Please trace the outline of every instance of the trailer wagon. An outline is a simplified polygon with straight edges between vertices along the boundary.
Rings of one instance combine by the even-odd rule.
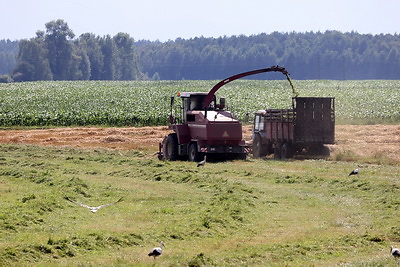
[[[273,153],[276,159],[284,158],[290,158],[299,153],[309,153],[321,155],[329,155],[329,150],[325,145],[334,143],[335,118],[334,109],[334,98],[328,97],[292,97],[292,109],[272,109],[260,110],[255,113],[252,137],[253,141],[253,155],[256,159]]]

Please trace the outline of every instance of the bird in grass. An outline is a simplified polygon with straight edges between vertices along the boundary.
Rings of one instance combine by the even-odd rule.
[[[395,259],[400,259],[400,249],[396,248],[392,246],[391,247],[391,253]]]
[[[93,213],[97,212],[100,209],[108,206],[113,205],[117,203],[122,201],[123,200],[122,196],[118,201],[115,202],[102,205],[101,205],[97,207],[92,207],[75,201],[70,199],[69,197],[65,197],[65,199],[80,206],[87,208]]]
[[[354,170],[349,174],[349,176],[353,175],[357,175],[359,173],[359,169],[358,168]]]
[[[149,256],[153,256],[155,260],[156,257],[161,255],[162,254],[162,250],[163,246],[165,247],[163,240],[162,242],[161,240],[160,245],[161,246],[153,248],[148,255]]]
[[[197,164],[197,167],[204,166],[206,162],[206,156],[204,156],[204,159]]]

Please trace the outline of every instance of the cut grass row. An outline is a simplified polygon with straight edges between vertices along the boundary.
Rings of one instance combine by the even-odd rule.
[[[400,244],[399,207],[400,184],[397,178],[400,168],[396,165],[357,164],[361,171],[358,177],[348,177],[348,172],[355,167],[355,163],[317,160],[291,161],[253,160],[213,163],[201,168],[190,162],[162,162],[142,156],[134,151],[127,152],[98,150],[88,151],[64,148],[45,148],[21,145],[0,145],[0,196],[1,200],[0,223],[0,261],[7,265],[38,264],[70,266],[75,265],[146,265],[233,266],[332,265],[341,264],[364,265],[395,265],[389,253],[389,246]],[[94,214],[85,209],[65,200],[64,195],[90,205],[99,205],[125,197],[123,202],[104,208]],[[167,245],[162,256],[154,262],[146,253],[162,240]]]

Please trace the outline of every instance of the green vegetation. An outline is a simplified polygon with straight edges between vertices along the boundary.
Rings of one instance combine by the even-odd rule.
[[[66,148],[46,148],[22,145],[0,145],[0,262],[6,266],[19,265],[73,266],[92,265],[124,266],[128,265],[151,266],[282,266],[289,265],[302,266],[309,265],[396,266],[388,247],[400,244],[399,207],[400,184],[398,178],[400,167],[396,165],[357,164],[361,171],[357,177],[348,177],[348,173],[355,167],[355,163],[318,160],[291,161],[251,160],[233,162],[209,163],[203,169],[190,162],[163,162],[134,151],[81,150]],[[88,210],[65,200],[65,196],[92,206],[112,202],[124,196],[124,201],[92,213]],[[162,240],[166,245],[163,255],[155,261],[146,254]]]
[[[11,81],[20,82],[26,81],[63,80],[136,80],[141,77],[134,45],[134,40],[127,33],[119,33],[113,37],[109,35],[103,37],[99,37],[89,33],[82,34],[78,39],[73,39],[75,35],[66,22],[60,19],[45,24],[46,28],[46,32],[40,30],[36,32],[36,37],[19,41],[19,50],[17,54],[17,63],[14,69],[9,70],[10,77],[0,77],[2,82],[7,82]]]
[[[13,43],[0,41],[0,74],[7,74],[0,77],[0,82],[51,80],[139,80],[143,79],[160,80],[200,80],[219,79],[248,70],[279,65],[286,67],[293,75],[294,79],[331,79],[342,80],[379,79],[398,79],[400,75],[400,34],[383,34],[377,35],[332,31],[299,33],[293,32],[287,33],[275,32],[268,34],[262,33],[250,36],[227,36],[216,38],[197,37],[185,40],[181,38],[164,42],[143,40],[136,40],[125,33],[119,33],[115,36],[97,36],[92,33],[85,33],[76,37],[65,21],[59,19],[45,24],[45,31],[38,30],[36,36],[28,40],[23,40]],[[260,79],[277,79],[272,75],[259,75]]]
[[[0,40],[0,83],[5,82],[11,82],[11,80],[7,80],[7,78],[9,78],[7,74],[13,69],[16,63],[16,57],[18,53],[18,41],[12,41],[8,39],[6,40],[2,39],[4,40]]]
[[[289,33],[273,32],[269,34],[262,33],[250,36],[228,36],[217,38],[200,37],[187,40],[181,38],[163,43],[143,41],[137,42],[137,49],[140,59],[140,69],[150,77],[156,76],[164,80],[176,80],[185,79],[190,80],[221,79],[234,74],[253,69],[270,67],[272,65],[284,66],[292,74],[294,79],[329,79],[344,80],[379,79],[396,79],[400,78],[399,57],[400,34],[373,35],[350,32],[326,31],[324,32]],[[270,79],[271,75],[259,75],[260,79]]]
[[[169,112],[170,96],[174,96],[179,91],[209,91],[218,81],[60,81],[56,82],[37,82],[0,84],[0,126],[47,126],[96,125],[131,126],[156,125],[166,125]],[[327,96],[336,98],[336,115],[337,121],[359,121],[367,123],[377,119],[388,122],[400,122],[400,82],[387,80],[355,81],[293,81],[301,96]],[[223,87],[217,92],[217,96],[225,96],[229,107],[239,119],[244,120],[246,113],[252,114],[259,109],[268,108],[287,108],[291,106],[291,90],[287,81],[269,81],[237,80]]]

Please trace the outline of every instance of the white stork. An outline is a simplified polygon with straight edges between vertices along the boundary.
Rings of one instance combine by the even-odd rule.
[[[391,253],[395,259],[400,259],[400,249],[396,248],[392,246],[391,247]]]
[[[206,162],[206,156],[204,156],[204,159],[197,164],[197,167],[204,166]]]
[[[100,209],[104,207],[112,205],[122,201],[123,200],[122,196],[118,201],[111,203],[106,204],[96,207],[92,207],[78,202],[74,201],[67,197],[65,197],[65,199],[80,206],[87,208],[93,213],[97,212]]]
[[[359,169],[358,168],[354,170],[349,174],[349,176],[353,175],[357,175],[359,173]]]
[[[148,255],[149,256],[153,256],[155,260],[156,257],[161,255],[162,254],[162,250],[163,246],[165,247],[163,240],[162,242],[161,240],[160,245],[161,246],[153,248]]]

